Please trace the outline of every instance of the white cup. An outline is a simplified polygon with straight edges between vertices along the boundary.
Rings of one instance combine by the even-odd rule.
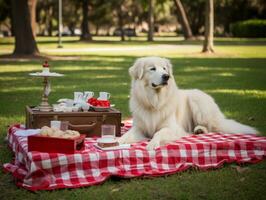
[[[86,101],[87,103],[88,99],[89,99],[93,97],[94,96],[94,92],[92,91],[85,91],[83,97],[84,101]]]
[[[83,92],[74,92],[74,103],[79,103],[77,102],[83,101]]]
[[[97,99],[102,100],[108,100],[110,97],[111,96],[110,93],[106,92],[99,92],[99,98]]]
[[[88,112],[90,108],[91,107],[87,104],[83,104],[85,105],[82,105],[82,109],[84,112]]]
[[[61,121],[59,121],[53,120],[55,121],[50,121],[50,126],[51,128],[55,128],[60,129],[61,125]]]

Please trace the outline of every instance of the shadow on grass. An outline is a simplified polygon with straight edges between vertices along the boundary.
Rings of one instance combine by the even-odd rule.
[[[264,83],[266,58],[172,58],[171,61],[173,65],[176,80],[178,84],[187,87],[194,87],[202,89],[213,89],[217,88],[236,89],[265,89],[266,85]],[[80,81],[86,80],[95,82],[92,83],[97,83],[98,80],[101,81],[113,80],[118,82],[123,80],[128,81],[129,80],[128,69],[137,57],[131,56],[86,56],[87,60],[71,60],[61,61],[54,60],[50,61],[51,69],[53,71],[57,71],[67,75],[63,78],[53,80],[56,82],[60,79],[60,83],[66,83],[71,80],[77,80],[76,84]],[[0,61],[3,68],[6,65],[10,66],[10,71],[5,71],[0,73],[0,81],[1,85],[7,84],[13,86],[17,85],[22,86],[28,86],[23,77],[29,81],[28,73],[37,71],[40,66],[41,68],[42,61],[35,60],[33,61],[23,61],[19,62],[15,61]],[[15,80],[12,82],[5,82],[8,80]]]
[[[179,87],[184,89],[195,88],[203,90],[212,95],[223,111],[229,116],[254,126],[259,127],[260,130],[266,131],[265,117],[266,105],[266,87],[265,80],[266,74],[265,67],[266,59],[262,58],[173,58],[172,61],[174,68],[174,73],[175,79]],[[100,91],[109,91],[112,95],[112,102],[123,112],[123,117],[127,117],[130,115],[128,109],[128,98],[130,87],[130,78],[128,74],[128,69],[133,63],[136,57],[132,56],[91,56],[84,60],[76,60],[58,61],[54,60],[50,61],[52,67],[52,71],[57,71],[66,75],[60,78],[51,79],[52,85],[52,92],[50,96],[50,102],[55,102],[61,97],[71,98],[74,91],[94,90],[97,94]],[[38,71],[41,61],[36,61],[10,62],[0,61],[3,66],[8,65],[10,69],[0,73],[0,83],[1,87],[0,102],[1,115],[6,116],[11,114],[23,114],[25,105],[35,105],[39,103],[42,86],[41,80],[29,77],[27,73]],[[250,116],[254,117],[257,121],[251,122],[247,121]]]
[[[229,199],[236,194],[243,199],[258,196],[257,199],[263,199],[265,195],[263,188],[265,188],[265,162],[255,165],[250,166],[251,170],[240,174],[230,165],[226,165],[223,169],[204,172],[199,172],[193,169],[183,173],[149,180],[140,178],[127,180],[114,177],[99,187],[91,187],[72,190],[68,189],[33,193],[17,188],[11,180],[11,176],[1,174],[0,178],[3,200],[9,196],[14,198],[18,197],[31,199],[56,199],[60,198],[71,199],[87,196],[95,196],[99,198],[99,194],[106,194],[111,198],[122,199],[119,195],[114,197],[108,194],[125,194],[124,200],[130,196],[140,199],[147,197],[158,199],[158,193],[161,199],[175,199],[179,195],[180,199],[217,199],[221,198]],[[173,58],[174,73],[176,81],[181,88],[198,88],[210,93],[226,115],[239,121],[258,128],[261,132],[266,131],[266,118],[265,114],[266,108],[266,86],[265,82],[266,72],[265,67],[266,59],[261,58]],[[85,56],[86,60],[54,60],[50,61],[53,70],[67,75],[60,78],[52,79],[52,92],[49,99],[51,103],[63,97],[72,98],[74,91],[92,90],[96,92],[103,91],[109,91],[112,95],[111,100],[122,113],[123,118],[130,116],[128,109],[128,97],[130,85],[130,78],[128,74],[128,69],[137,57],[131,56]],[[40,101],[42,89],[42,80],[29,77],[28,73],[40,70],[42,60],[32,61],[0,61],[0,108],[1,114],[0,119],[1,137],[2,141],[6,134],[6,125],[24,121],[24,110],[25,105],[37,105]],[[1,142],[1,163],[9,162],[12,156],[3,142]],[[252,117],[254,121],[249,121],[248,117]],[[217,184],[214,188],[209,186]],[[222,191],[221,195],[216,191]],[[136,191],[142,191],[137,194],[136,196]]]
[[[182,40],[166,40],[156,39],[152,42],[151,42],[144,40],[137,40],[117,41],[103,40],[85,41],[81,41],[77,40],[77,41],[70,40],[64,41],[64,43],[71,44],[85,44],[83,43],[92,44],[115,45],[126,45],[124,46],[133,45],[161,45],[199,45],[203,44],[203,40],[188,40],[190,41]],[[253,45],[260,46],[264,46],[266,45],[266,41],[264,40],[257,40],[253,39],[255,40],[231,40],[227,41],[217,40],[214,41],[214,45],[225,46],[255,46]],[[44,44],[57,44],[57,42],[55,42],[47,40],[48,41],[40,41],[37,43]]]
[[[115,45],[155,45],[159,44],[172,45],[198,45],[203,43],[203,40],[196,39],[194,40],[183,40],[182,38],[175,36],[156,36],[153,42],[150,42],[145,39],[147,38],[142,36],[129,38],[125,41],[120,41],[119,37],[101,37],[97,36],[96,40],[90,41],[78,40],[80,39],[76,37],[69,37],[63,38],[63,44],[92,44]],[[266,46],[266,40],[263,38],[218,38],[218,37],[214,39],[214,44],[224,46],[230,45],[239,46],[254,46],[252,45],[261,46]],[[57,37],[37,37],[37,44],[58,44]],[[11,38],[7,38],[7,39],[0,42],[0,44],[5,45],[10,45],[15,43]]]

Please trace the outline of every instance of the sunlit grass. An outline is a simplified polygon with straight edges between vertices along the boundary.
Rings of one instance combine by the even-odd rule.
[[[102,70],[106,70],[110,71],[108,70],[114,71],[121,70],[124,68],[118,67],[114,67],[110,66],[110,67],[97,66],[93,65],[95,66],[79,66],[65,67],[61,67],[57,69],[55,67],[54,70],[63,71],[67,71],[71,72],[83,70],[93,71]],[[38,70],[40,70],[39,68]]]
[[[209,93],[213,93],[230,94],[234,94],[239,95],[245,97],[263,98],[266,100],[266,90],[244,90],[228,89],[216,89],[212,90],[207,90],[205,91]]]
[[[195,67],[187,67],[182,71],[187,72],[207,72],[211,70],[214,71],[212,70],[219,71],[250,71],[250,69],[248,68],[240,68],[242,67],[236,68],[237,67],[232,68],[228,67],[229,68],[223,67],[212,66],[208,67],[202,66],[197,66]],[[233,74],[229,72],[225,72],[223,73],[219,73],[222,74]]]
[[[48,38],[50,37],[37,37],[38,45],[40,52],[52,56],[81,56],[95,55],[93,56],[101,55],[118,56],[122,54],[130,56],[142,56],[144,51],[146,55],[157,55],[169,57],[202,57],[201,51],[202,49],[202,41],[192,41],[184,42],[181,37],[164,37],[156,36],[153,42],[147,42],[145,36],[138,37],[132,37],[131,39],[121,43],[119,37],[94,37],[94,42],[85,42],[79,41],[79,37],[63,37],[63,49],[57,48],[57,37]],[[210,57],[253,57],[260,58],[264,57],[264,53],[266,50],[266,39],[259,39],[219,38],[215,38],[215,50],[216,54]],[[14,41],[13,38],[0,38],[0,54],[9,54],[14,50],[12,45]],[[246,48],[242,48],[244,44]]]
[[[93,90],[97,96],[99,91],[107,91],[111,93],[111,101],[121,112],[124,119],[131,116],[128,106],[130,85],[130,78],[128,74],[128,69],[137,57],[151,55],[164,56],[171,59],[173,64],[174,76],[179,87],[184,89],[197,88],[206,92],[212,96],[226,116],[255,127],[264,135],[266,135],[266,69],[266,39],[248,39],[216,38],[215,45],[216,55],[210,55],[200,54],[202,41],[193,41],[183,42],[180,38],[170,37],[165,38],[157,37],[154,43],[145,42],[145,37],[135,38],[120,44],[118,37],[95,37],[95,43],[79,42],[77,37],[71,37],[63,38],[64,49],[57,49],[57,38],[37,38],[40,51],[53,56],[49,62],[53,71],[65,74],[65,77],[51,78],[52,90],[49,99],[51,105],[61,98],[73,98],[73,91]],[[102,185],[70,190],[60,190],[49,192],[30,193],[24,190],[17,189],[10,175],[0,172],[0,199],[81,199],[85,197],[96,199],[226,199],[261,199],[265,198],[266,161],[260,164],[248,165],[249,171],[242,173],[236,172],[235,168],[228,166],[218,170],[204,172],[193,170],[175,175],[151,179],[110,180]],[[19,61],[0,58],[0,140],[3,141],[6,134],[7,125],[17,123],[25,123],[25,105],[38,105],[41,99],[42,89],[42,79],[30,77],[29,72],[41,71],[42,59],[33,61],[26,59]],[[12,156],[5,143],[0,142],[0,163],[10,162]],[[9,53],[13,51],[12,39],[0,39],[0,55]]]

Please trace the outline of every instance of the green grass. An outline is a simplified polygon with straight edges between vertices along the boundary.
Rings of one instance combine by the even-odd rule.
[[[264,135],[266,131],[266,39],[231,39],[219,38],[215,40],[216,55],[207,55],[201,54],[201,41],[195,41],[184,42],[180,38],[170,37],[156,37],[154,43],[146,42],[144,37],[134,38],[130,41],[122,43],[116,38],[97,37],[93,43],[79,42],[76,37],[63,39],[64,49],[57,49],[56,38],[38,38],[38,45],[41,52],[52,57],[50,62],[53,71],[64,73],[66,77],[52,79],[52,92],[49,99],[51,103],[62,97],[72,97],[74,91],[92,90],[96,92],[103,91],[109,91],[112,95],[111,100],[122,113],[124,118],[129,117],[128,100],[130,81],[127,71],[137,57],[152,55],[164,56],[170,59],[174,66],[174,72],[177,83],[180,88],[197,88],[203,90],[213,96],[220,107],[227,116],[255,127]],[[257,164],[244,166],[249,169],[240,174],[232,165],[227,165],[220,169],[205,171],[191,170],[173,175],[149,179],[142,178],[130,179],[123,179],[113,178],[101,185],[77,189],[67,189],[32,193],[22,189],[18,189],[14,184],[11,175],[0,172],[0,199],[148,199],[265,199],[266,193],[266,161]],[[42,60],[12,60],[0,58],[0,165],[12,160],[12,154],[3,142],[6,132],[6,125],[25,121],[24,112],[25,105],[35,105],[39,103],[42,88],[40,79],[29,78],[28,73],[37,71],[41,69]],[[0,38],[0,55],[11,53],[13,48],[13,40]],[[251,116],[254,120],[248,121]]]

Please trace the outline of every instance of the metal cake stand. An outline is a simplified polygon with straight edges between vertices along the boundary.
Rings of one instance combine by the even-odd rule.
[[[37,72],[35,73],[31,73],[29,74],[30,76],[43,78],[43,89],[42,100],[39,106],[35,107],[34,110],[45,111],[43,112],[48,112],[53,110],[51,106],[49,105],[48,101],[48,97],[51,91],[51,85],[48,79],[50,77],[61,77],[65,75],[57,73],[51,72]]]

